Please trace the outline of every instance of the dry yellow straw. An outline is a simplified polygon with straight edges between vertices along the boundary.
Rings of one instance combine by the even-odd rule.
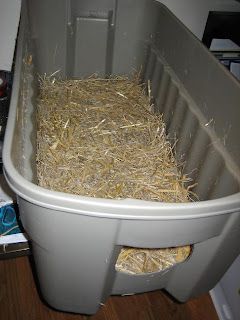
[[[147,249],[126,247],[122,249],[119,255],[116,265],[116,270],[124,272],[131,274],[139,274],[153,272],[157,272],[162,271],[171,267],[179,263],[184,261],[190,256],[191,246],[182,246],[174,248],[152,249]]]
[[[37,164],[39,184],[46,188],[63,192],[94,197],[117,199],[122,198],[131,198],[155,201],[174,202],[188,202],[188,192],[183,184],[188,181],[187,177],[181,174],[173,155],[172,148],[166,138],[165,127],[161,115],[152,114],[148,98],[143,92],[142,86],[137,83],[126,78],[117,78],[109,80],[97,79],[58,81],[47,78],[42,80],[38,110],[38,141]]]

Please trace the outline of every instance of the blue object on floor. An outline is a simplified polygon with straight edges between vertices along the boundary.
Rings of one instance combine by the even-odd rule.
[[[16,213],[13,205],[12,204],[10,205],[6,205],[0,208],[0,235],[4,234],[9,235],[9,234],[13,234],[21,232],[21,231],[18,226],[17,218],[16,217]],[[9,233],[8,231],[9,229]]]

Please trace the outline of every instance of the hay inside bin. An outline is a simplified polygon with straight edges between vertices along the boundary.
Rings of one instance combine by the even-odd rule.
[[[38,107],[37,158],[37,169],[39,185],[45,188],[68,193],[100,198],[117,199],[130,198],[154,201],[169,202],[189,202],[189,193],[184,185],[189,179],[182,174],[180,169],[176,162],[170,143],[166,138],[165,125],[160,114],[156,115],[152,111],[148,96],[144,94],[144,88],[135,80],[130,80],[124,77],[108,79],[92,78],[81,80],[59,80],[49,77],[45,77],[40,79],[40,94]],[[156,271],[156,264],[152,265],[144,260],[138,250],[143,250],[130,248],[136,253],[136,259],[143,261],[142,272],[151,272]],[[149,250],[147,256],[155,257],[157,250]],[[122,257],[127,257],[126,253],[129,248],[123,248]],[[117,266],[123,265],[118,259]],[[138,265],[136,270],[140,270]]]

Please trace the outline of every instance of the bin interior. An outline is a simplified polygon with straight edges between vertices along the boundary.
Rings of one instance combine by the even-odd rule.
[[[30,23],[30,40],[27,44],[23,68],[17,124],[14,137],[16,148],[12,154],[15,166],[24,178],[36,183],[36,168],[35,164],[36,144],[35,115],[38,87],[37,76],[45,74],[56,77],[77,79],[87,77],[95,73],[100,77],[107,77],[111,75],[132,75],[134,71],[141,71],[143,81],[150,84],[155,111],[163,113],[169,139],[175,146],[177,159],[183,164],[184,173],[189,174],[196,184],[194,191],[200,200],[215,199],[238,193],[240,188],[240,151],[238,139],[240,132],[239,120],[240,116],[240,85],[195,37],[181,23],[177,18],[169,19],[170,13],[166,7],[155,1],[147,0],[107,0],[89,1],[65,0],[39,1],[28,1],[28,12]],[[28,97],[31,90],[31,99]]]

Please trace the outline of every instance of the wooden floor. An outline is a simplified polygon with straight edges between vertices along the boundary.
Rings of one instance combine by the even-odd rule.
[[[22,257],[20,258],[0,261],[0,320],[85,320],[90,318],[92,320],[154,320],[158,319],[165,320],[218,320],[216,313],[209,295],[204,295],[197,299],[194,299],[185,304],[180,304],[171,299],[168,295],[161,291],[125,297],[113,297],[109,298],[106,304],[101,308],[97,314],[91,317],[64,313],[53,310],[44,303],[39,297],[35,284],[28,257]]]

